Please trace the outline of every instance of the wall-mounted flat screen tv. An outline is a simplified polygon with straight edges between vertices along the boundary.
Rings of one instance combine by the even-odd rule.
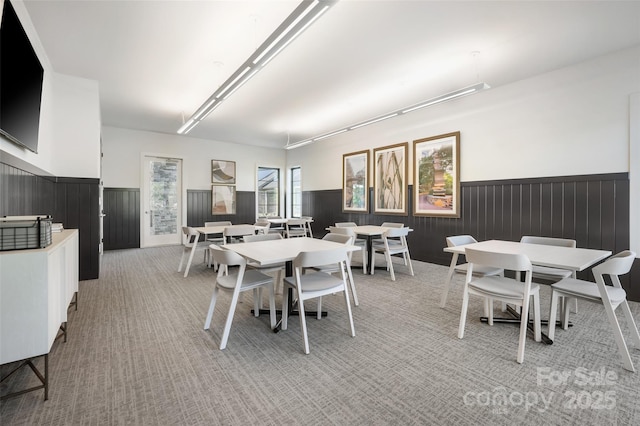
[[[12,141],[36,153],[38,145],[38,136],[43,78],[43,68],[10,1],[6,0],[0,0],[2,11],[0,29],[0,133]]]

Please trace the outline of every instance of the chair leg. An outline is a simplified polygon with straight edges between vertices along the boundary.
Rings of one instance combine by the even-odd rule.
[[[198,241],[194,242],[194,246],[192,247],[190,255],[186,266],[185,269],[184,277],[186,278],[188,274],[196,249],[197,242]]]
[[[619,324],[616,317],[615,312],[612,306],[608,303],[604,303],[605,313],[606,311],[607,318],[611,326],[618,349],[620,355],[624,364],[624,368],[630,371],[635,372],[635,368],[634,367]]]
[[[407,260],[411,276],[415,276],[414,273],[414,271],[412,265],[411,259],[409,254],[407,251]]]
[[[185,253],[186,255],[186,249],[185,251],[184,248],[181,256],[180,263],[178,268],[178,272],[181,272],[183,263],[184,263]]]
[[[345,285],[344,292],[345,302],[348,314],[350,326],[351,336],[355,338],[355,331],[350,302],[348,292],[346,287]]]
[[[269,298],[270,320],[270,325],[272,329],[275,328],[276,324],[276,311],[275,306],[276,308],[275,299],[275,286],[276,285],[272,284],[269,287]]]
[[[538,292],[533,294],[534,314],[534,337],[536,342],[541,342],[541,330],[540,307],[540,297]]]
[[[261,304],[262,294],[262,288],[254,288],[253,291],[254,311],[254,316],[258,318],[260,314],[259,311],[261,307],[262,303]]]
[[[466,322],[468,303],[469,296],[465,283],[465,288],[463,296],[462,306],[458,333],[458,339],[462,339],[464,335],[464,331]]]
[[[445,308],[449,290],[453,287],[453,275],[455,272],[455,266],[457,265],[458,253],[454,253],[452,258],[447,276],[445,283],[444,290],[441,297],[440,306],[441,308]]]
[[[553,340],[555,335],[556,320],[557,316],[558,304],[560,297],[558,293],[552,290],[550,310],[548,324],[548,331],[547,333],[550,340]]]
[[[217,285],[214,289],[210,303],[210,304],[204,326],[204,329],[207,330],[211,327],[210,326],[216,303],[218,291],[219,291]]]
[[[304,306],[304,303],[299,294],[298,299],[298,308],[300,321],[300,325],[303,336],[304,346],[304,353],[309,355],[309,346],[307,330]]]
[[[376,253],[375,249],[373,249],[371,255],[371,262],[370,267],[371,275],[374,275],[375,271],[375,259]]]
[[[278,293],[278,289],[283,292],[284,291],[283,276],[282,278],[283,269],[278,269],[277,273],[276,274],[274,285],[274,292]]]
[[[640,335],[638,331],[637,327],[632,315],[627,301],[625,300],[620,305],[623,312],[625,316],[627,322],[627,326],[628,326],[630,330],[631,338],[636,348],[636,349],[640,349]]]
[[[395,281],[395,275],[392,260],[390,254],[387,252],[385,252],[385,256],[387,264],[387,269],[389,270],[391,277],[392,281]]]
[[[359,307],[359,303],[355,286],[355,284],[352,273],[351,264],[346,265],[349,283],[354,300],[354,305]]]
[[[366,247],[362,247],[361,252],[362,250],[362,271],[365,276],[367,273],[367,254]]]
[[[488,323],[492,327],[494,323],[493,318],[494,320],[493,313],[493,299],[489,298],[488,298],[486,299],[485,300],[485,310],[487,311]]]
[[[227,316],[220,345],[220,351],[226,348],[227,343],[233,318],[235,313],[236,308],[239,297],[239,291],[236,287],[236,289],[233,293],[232,299],[230,305],[229,312]]]
[[[282,312],[281,317],[282,315],[281,322],[281,329],[283,330],[287,330],[288,324],[288,318],[289,314],[288,312],[289,298],[289,294],[288,287],[287,289],[283,282],[282,290],[283,289]]]
[[[317,298],[317,310],[316,317],[319,321],[322,317],[322,296],[321,296]]]
[[[527,299],[523,301],[523,305],[521,311],[521,319],[519,340],[517,356],[517,363],[523,363],[524,359],[525,346],[527,334],[528,325],[529,309],[529,302],[530,296]]]
[[[564,297],[564,300],[561,306],[561,311],[563,316],[562,319],[562,326],[563,330],[568,330],[569,321],[569,317],[570,313],[569,304],[573,298],[568,297]]]

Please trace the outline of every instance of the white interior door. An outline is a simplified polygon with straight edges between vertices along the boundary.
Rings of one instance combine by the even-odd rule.
[[[143,169],[142,220],[141,247],[148,247],[181,243],[181,229],[180,222],[182,207],[182,160],[178,159],[149,156],[144,155],[143,160]]]

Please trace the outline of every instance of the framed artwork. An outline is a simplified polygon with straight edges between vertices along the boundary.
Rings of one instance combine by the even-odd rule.
[[[368,170],[369,166],[369,150],[343,154],[343,201],[342,208],[343,212],[368,212],[369,176]]]
[[[228,185],[212,185],[212,215],[227,215],[236,213],[236,187]]]
[[[455,132],[414,141],[414,203],[414,215],[419,216],[449,217],[460,218],[460,193],[459,166],[460,132]]]
[[[236,165],[235,161],[211,160],[211,180],[212,184],[236,184]]]
[[[408,168],[407,157],[408,143],[404,142],[399,144],[374,149],[374,213],[383,214],[392,214],[407,215],[407,172]]]

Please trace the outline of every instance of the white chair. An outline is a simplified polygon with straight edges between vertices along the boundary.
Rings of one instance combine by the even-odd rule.
[[[284,223],[274,223],[270,222],[270,227],[269,232],[274,233],[279,233],[283,235],[284,237],[285,232],[285,228]],[[270,218],[275,220],[275,219],[279,220],[283,218],[280,216],[269,216],[267,219],[268,222]]]
[[[205,237],[206,241],[210,244],[224,244],[224,240],[222,232],[217,234],[206,234]],[[205,222],[204,225],[206,227],[231,226],[233,222],[229,221],[214,221],[212,222]],[[212,263],[211,261],[210,250],[204,250],[204,260],[210,268]]]
[[[395,281],[395,276],[392,257],[399,254],[403,256],[404,265],[409,267],[411,276],[414,276],[409,250],[406,238],[410,229],[403,227],[401,228],[390,228],[382,234],[382,242],[380,243],[374,241],[372,245],[371,268],[371,274],[373,275],[375,271],[375,254],[380,253],[384,254],[387,266],[387,269],[390,273],[392,281]],[[393,238],[398,239],[392,242]]]
[[[259,218],[254,224],[255,229],[257,234],[267,234],[269,233],[271,224],[270,223],[266,218]]]
[[[309,354],[309,346],[307,328],[303,301],[336,293],[343,292],[350,326],[351,336],[355,336],[355,332],[349,297],[346,284],[345,271],[347,259],[347,251],[343,248],[306,252],[302,252],[293,260],[294,272],[294,277],[285,277],[284,285],[290,287],[297,292],[300,324],[304,342],[304,353]],[[341,274],[340,278],[324,272],[316,272],[304,274],[302,270],[330,264],[336,264]],[[286,330],[288,323],[288,291],[283,291],[282,330]]]
[[[338,228],[347,227],[357,227],[358,225],[354,222],[336,222],[335,225],[335,227],[340,227]]]
[[[217,274],[216,281],[210,304],[204,326],[205,331],[210,328],[219,290],[232,292],[232,297],[220,344],[220,350],[225,349],[228,339],[233,318],[239,298],[239,293],[253,289],[254,305],[254,316],[259,317],[259,301],[257,289],[265,286],[269,289],[270,319],[271,328],[275,328],[276,322],[275,299],[273,278],[257,270],[246,268],[246,261],[243,257],[232,251],[222,249],[212,244],[212,255],[220,267]],[[224,272],[229,270],[229,266],[239,266],[238,272],[226,275]]]
[[[226,243],[235,243],[243,241],[243,237],[257,234],[256,233],[255,225],[233,225],[225,228],[223,232],[223,236]]]
[[[184,277],[187,277],[192,261],[193,257],[193,251],[194,245],[197,245],[199,234],[195,229],[191,227],[186,226],[181,228],[185,238],[183,245],[183,251],[181,257],[180,263],[178,268],[178,272],[181,272],[185,257],[189,257],[185,268]]]
[[[351,236],[354,240],[353,244],[361,248],[362,260],[362,268],[363,274],[366,274],[367,260],[367,254],[366,239],[358,239],[357,236],[351,227],[347,227],[329,226],[329,232],[333,234],[339,234]]]
[[[485,308],[488,312],[488,324],[493,326],[493,300],[496,300],[522,307],[519,341],[517,356],[517,362],[522,363],[524,359],[524,351],[527,334],[530,299],[533,298],[534,316],[534,335],[536,343],[541,341],[539,285],[531,282],[532,274],[532,266],[527,256],[523,254],[512,254],[489,252],[467,248],[464,253],[469,264],[467,269],[459,327],[458,338],[463,339],[468,308],[469,295],[476,295],[485,298]],[[516,279],[493,275],[480,277],[474,277],[473,271],[477,265],[480,265],[526,273],[524,283]]]
[[[334,233],[328,233],[323,238],[323,240],[331,241],[346,245],[353,245],[354,237],[353,235]],[[351,262],[352,252],[348,251],[347,258],[346,269],[350,286],[354,301],[354,305],[358,306],[359,304],[351,267]],[[336,264],[332,264],[312,268],[315,270],[328,273],[338,273],[339,271]],[[318,307],[318,319],[321,319],[321,298],[319,298]],[[348,229],[347,227],[342,229]]]
[[[304,219],[297,218],[287,219],[285,232],[286,238],[301,237],[307,237],[307,229],[306,227],[307,221]]]
[[[544,284],[551,284],[559,281],[562,279],[571,277],[576,279],[575,271],[568,270],[557,268],[533,265],[532,274],[532,280]],[[536,244],[575,248],[577,247],[576,240],[551,237],[529,236],[522,236],[520,242],[528,244]],[[575,299],[573,311],[577,313],[578,311],[578,300]],[[562,305],[564,308],[565,304]]]
[[[575,277],[573,271],[563,269],[534,265],[533,264],[532,275],[532,280],[539,280],[556,282],[564,278]],[[532,244],[537,244],[575,248],[576,248],[576,241],[571,239],[556,238],[550,237],[528,236],[523,236],[520,241],[521,243]]]
[[[273,265],[263,266],[259,264],[254,262],[248,261],[247,264],[248,267],[258,270],[264,273],[276,273],[275,280],[275,285],[276,293],[282,281],[283,273],[285,269],[285,263],[280,263]],[[243,242],[252,242],[272,240],[279,240],[283,237],[278,233],[265,234],[249,235],[243,237]]]
[[[454,272],[467,275],[468,263],[461,264],[456,266],[459,255],[457,253],[452,256],[451,266],[449,270],[446,282],[448,285],[445,286],[441,299],[440,307],[444,308],[446,304],[448,293],[453,285],[452,277]],[[452,247],[470,244],[477,243],[476,239],[470,235],[459,235],[457,236],[451,236],[446,238],[447,246]],[[473,271],[473,275],[477,277],[495,275],[503,275],[504,271],[503,269],[480,265],[476,265]]]
[[[313,217],[309,216],[301,216],[301,220],[302,219],[306,221],[306,225],[307,235],[308,237],[313,238],[313,234],[311,226],[311,224],[313,221]]]
[[[389,228],[400,228],[404,227],[404,223],[390,222],[384,222],[379,226]],[[383,240],[381,239],[383,238],[373,238],[372,243],[373,244],[381,244]],[[393,245],[394,244],[398,244],[398,238],[392,238],[389,240],[389,244]]]
[[[603,305],[607,319],[611,327],[625,369],[636,372],[615,313],[616,308],[620,306],[625,317],[631,336],[636,348],[640,349],[640,335],[633,318],[626,297],[626,293],[621,285],[619,276],[627,274],[633,265],[636,254],[631,251],[623,251],[611,257],[604,262],[592,269],[596,283],[572,278],[566,278],[551,285],[552,293],[548,333],[549,339],[554,340],[558,306],[562,296],[566,305],[572,298],[584,300]],[[562,322],[563,330],[568,328],[568,310],[565,306]],[[604,275],[609,275],[612,285],[606,285]]]

